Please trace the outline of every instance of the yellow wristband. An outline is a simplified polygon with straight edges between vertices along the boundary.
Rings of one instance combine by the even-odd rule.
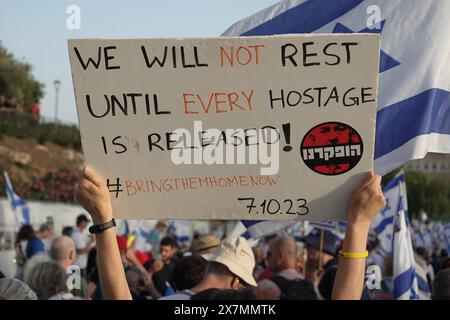
[[[357,259],[364,258],[368,257],[368,253],[367,249],[365,252],[343,252],[341,249],[339,252],[339,256],[345,259]]]

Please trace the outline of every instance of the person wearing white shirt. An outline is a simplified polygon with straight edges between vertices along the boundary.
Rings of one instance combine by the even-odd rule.
[[[86,276],[85,271],[87,263],[88,254],[92,247],[93,242],[95,241],[94,238],[89,236],[86,231],[87,226],[90,221],[85,214],[80,214],[77,218],[76,223],[76,227],[72,232],[71,236],[75,243],[76,247],[76,263],[80,268],[83,275]]]

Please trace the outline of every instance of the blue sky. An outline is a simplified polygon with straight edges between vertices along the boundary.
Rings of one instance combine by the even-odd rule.
[[[167,1],[133,0],[126,1],[112,0],[84,0],[80,1],[52,0],[0,0],[0,40],[5,47],[17,57],[32,64],[34,77],[45,84],[45,95],[41,102],[42,106],[42,115],[50,118],[54,116],[55,95],[53,82],[56,78],[62,82],[60,93],[58,118],[66,122],[77,123],[77,119],[67,47],[67,39],[89,37],[107,38],[160,37],[209,37],[218,36],[235,22],[279,1],[277,0],[177,0]],[[66,23],[69,16],[66,12],[69,5],[77,5],[81,12],[81,29],[73,30],[67,28]]]

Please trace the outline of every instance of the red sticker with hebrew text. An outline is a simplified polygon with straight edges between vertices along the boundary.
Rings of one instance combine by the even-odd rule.
[[[309,130],[303,139],[300,148],[300,153],[303,160],[308,167],[315,172],[320,174],[333,176],[345,173],[349,171],[357,165],[361,158],[363,153],[363,144],[362,139],[358,132],[349,125],[339,122],[327,122],[318,125]]]

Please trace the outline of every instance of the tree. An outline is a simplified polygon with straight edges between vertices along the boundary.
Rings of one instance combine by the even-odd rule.
[[[411,171],[403,168],[405,172],[408,206],[408,210],[410,217],[414,217],[419,218],[422,211],[425,211],[432,220],[441,220],[446,221],[450,220],[450,182],[441,178],[434,177],[421,172]],[[383,185],[387,184],[398,172],[400,169],[383,176]]]
[[[24,109],[27,110],[32,103],[40,101],[44,94],[43,90],[44,86],[43,84],[36,80],[32,74],[32,66],[28,63],[19,61],[0,44],[0,95],[4,95],[8,97],[15,97],[20,104],[23,104]]]

